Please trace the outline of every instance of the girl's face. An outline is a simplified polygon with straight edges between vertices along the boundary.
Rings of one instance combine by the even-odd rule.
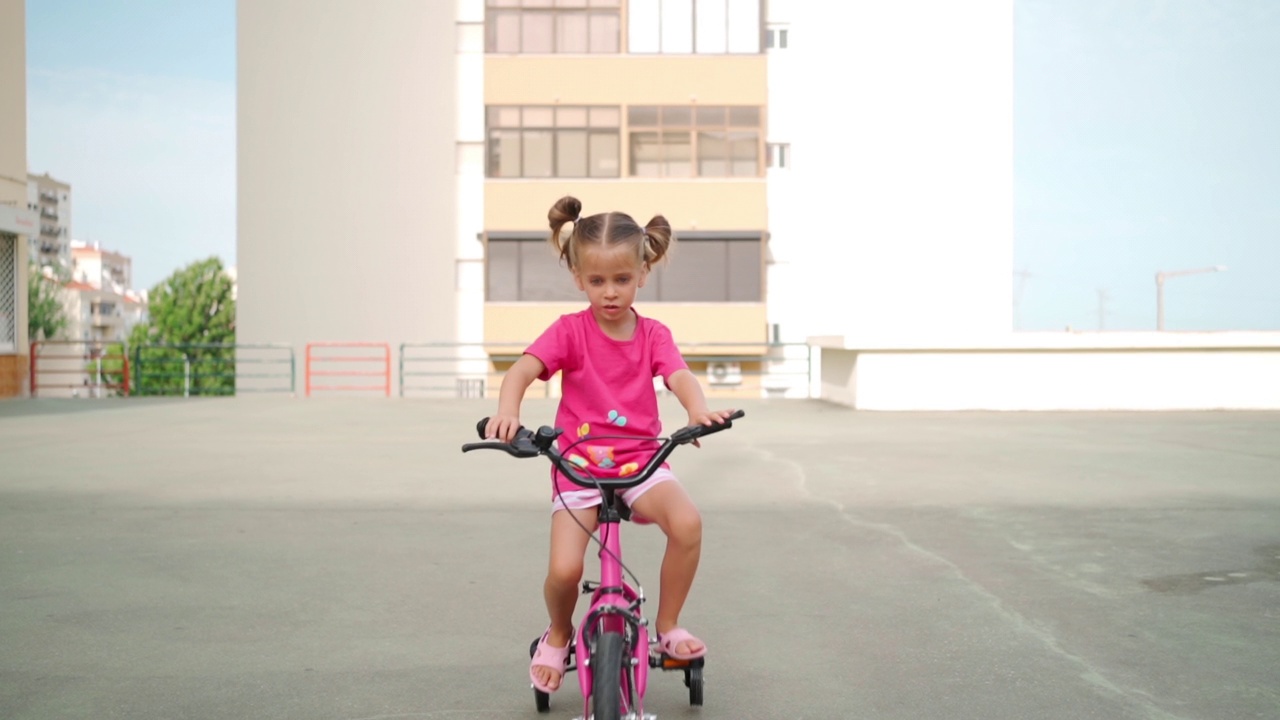
[[[647,271],[632,248],[621,246],[606,248],[598,246],[589,246],[582,249],[574,276],[578,288],[586,293],[595,317],[603,324],[615,323],[627,317],[639,288],[644,286],[647,276]]]

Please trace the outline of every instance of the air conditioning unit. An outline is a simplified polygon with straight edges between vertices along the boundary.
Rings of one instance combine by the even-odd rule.
[[[741,367],[739,362],[709,362],[708,367],[708,381],[710,385],[719,386],[728,386],[741,385],[742,381]]]

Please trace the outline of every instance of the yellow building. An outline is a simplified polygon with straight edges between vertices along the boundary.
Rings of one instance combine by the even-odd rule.
[[[696,371],[724,386],[759,395],[751,376],[767,349],[765,261],[768,226],[765,149],[768,88],[761,0],[486,0],[484,27],[485,176],[483,197],[485,301],[483,342],[497,369],[503,369],[525,345],[561,314],[582,309],[584,300],[548,245],[547,211],[558,198],[569,193],[583,201],[584,215],[620,209],[644,224],[656,213],[671,221],[677,240],[669,263],[659,264],[637,300],[638,311],[667,323]]]

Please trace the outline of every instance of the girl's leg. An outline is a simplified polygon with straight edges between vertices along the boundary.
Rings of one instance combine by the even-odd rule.
[[[552,514],[550,558],[547,578],[544,585],[544,595],[550,619],[547,643],[554,647],[566,647],[571,639],[572,619],[579,592],[579,586],[583,573],[584,555],[590,539],[573,517],[590,531],[594,531],[597,523],[597,507],[575,510],[560,509]],[[557,689],[560,685],[562,672],[543,666],[536,666],[533,671],[545,686]]]
[[[689,592],[699,563],[702,533],[701,515],[680,482],[666,481],[655,485],[634,501],[633,510],[658,525],[667,536],[667,545],[661,569],[659,599],[655,628],[659,635],[679,627],[679,616]],[[698,640],[677,643],[676,649],[679,653],[693,653],[705,647]]]

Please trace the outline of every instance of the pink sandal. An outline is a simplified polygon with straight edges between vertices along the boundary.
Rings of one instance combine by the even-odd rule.
[[[659,648],[668,656],[677,660],[691,660],[703,657],[707,651],[707,645],[683,628],[676,628],[660,635],[658,641]],[[691,641],[703,644],[702,648],[691,653],[677,653],[675,649],[679,643]]]
[[[541,692],[550,694],[559,688],[551,688],[540,683],[534,672],[535,668],[540,666],[560,672],[561,686],[567,671],[569,648],[573,641],[573,634],[571,630],[569,644],[561,648],[551,646],[547,643],[550,627],[538,642],[530,664],[530,678],[534,688]]]

